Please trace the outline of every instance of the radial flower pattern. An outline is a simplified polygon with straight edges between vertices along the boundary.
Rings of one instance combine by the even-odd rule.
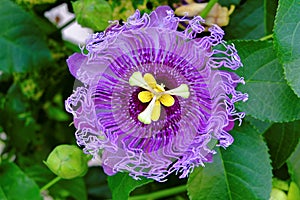
[[[165,180],[166,176],[173,172],[180,173],[181,178],[185,177],[196,167],[212,161],[212,156],[215,152],[209,148],[209,143],[216,140],[218,146],[227,147],[232,144],[233,138],[228,132],[233,126],[236,119],[240,121],[244,117],[244,113],[235,111],[234,102],[247,100],[247,95],[235,90],[238,83],[244,84],[243,78],[239,77],[232,71],[242,66],[238,55],[233,45],[228,45],[222,39],[224,32],[218,26],[213,25],[208,29],[209,33],[205,36],[199,37],[205,29],[203,25],[204,21],[200,16],[191,20],[175,17],[172,10],[167,6],[160,6],[153,13],[141,15],[138,9],[122,26],[115,22],[103,32],[94,34],[88,39],[85,49],[88,53],[75,53],[67,61],[70,70],[74,77],[80,81],[80,85],[75,88],[74,92],[66,101],[66,110],[74,115],[77,143],[84,148],[85,153],[91,154],[95,157],[101,156],[103,169],[107,174],[111,175],[121,171],[125,171],[135,178],[143,176],[160,181]],[[185,31],[177,31],[179,22],[184,22],[189,24]]]

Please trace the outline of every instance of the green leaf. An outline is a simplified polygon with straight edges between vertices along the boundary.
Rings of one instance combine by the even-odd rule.
[[[108,21],[112,20],[112,11],[110,6],[107,1],[103,0],[80,0],[78,1],[72,3],[72,4],[78,23],[85,27],[88,27],[95,30],[103,30],[109,25]]]
[[[27,3],[32,5],[47,4],[55,3],[57,0],[19,0],[16,2],[21,3]]]
[[[25,72],[34,69],[38,67],[45,66],[45,63],[50,62],[50,52],[43,38],[43,34],[37,27],[32,16],[10,1],[8,0],[2,0],[0,8],[0,22],[1,26],[0,33],[0,45],[3,52],[0,56],[0,70],[7,73],[18,72]]]
[[[13,163],[6,163],[6,162],[1,164],[0,169],[0,186],[2,189],[2,191],[9,200],[19,200],[20,198],[24,199],[37,200],[41,200],[42,198],[40,194],[39,189],[35,182],[27,176],[24,172],[20,170],[18,166]],[[1,189],[0,191],[0,198],[1,196]]]
[[[248,115],[250,115],[257,119],[264,121],[266,120],[276,122],[286,122],[300,119],[300,100],[293,92],[287,84],[283,74],[283,70],[277,58],[272,46],[272,42],[257,42],[251,41],[247,42],[237,41],[235,44],[244,66],[237,71],[237,73],[245,78],[246,85],[239,85],[238,90],[245,92],[249,94],[249,100],[245,103],[238,103],[237,107]]]
[[[130,192],[134,190],[136,188],[151,182],[154,181],[151,179],[143,178],[140,180],[135,180],[127,173],[117,173],[116,175],[108,177],[108,184],[112,192],[112,194],[113,200],[121,200],[128,199]]]
[[[219,0],[218,3],[223,6],[237,5],[240,4],[241,0]]]
[[[271,155],[272,163],[273,167],[277,169],[281,167],[292,153],[295,149],[298,143],[300,136],[300,121],[296,121],[294,122],[278,124],[274,124],[264,135],[265,138]]]
[[[300,186],[300,142],[299,142],[296,149],[288,160],[288,166],[289,172],[293,181],[299,186]]]
[[[131,3],[132,1],[132,6],[136,9],[138,9],[138,6],[142,6],[144,4],[144,0],[132,0]]]
[[[0,199],[3,200],[8,200],[8,199],[3,190],[2,191],[2,186],[0,186]]]
[[[265,30],[266,34],[271,34],[273,32],[273,28],[275,19],[276,12],[278,5],[278,0],[264,0],[264,12]]]
[[[114,20],[115,19],[126,21],[128,17],[134,13],[135,12],[135,8],[133,6],[133,2],[131,1],[116,0],[112,1],[109,1],[113,11],[112,15]],[[152,4],[155,8],[155,5],[153,1],[152,0]],[[161,4],[159,2],[155,2],[159,5]]]
[[[278,10],[276,17],[274,29],[274,43],[279,56],[282,63],[284,67],[286,78],[289,84],[297,95],[300,97],[300,69],[299,65],[300,59],[300,42],[299,44],[300,36],[300,14],[299,16],[300,5],[299,1],[291,0],[280,0]]]
[[[69,115],[67,114],[66,113],[64,109],[60,108],[57,106],[50,104],[52,103],[47,102],[44,106],[45,111],[47,114],[50,120],[51,119],[58,121],[65,121],[69,120]]]
[[[50,189],[50,194],[55,197],[57,197],[54,199],[68,199],[68,197],[73,197],[70,199],[79,200],[87,200],[87,194],[84,180],[80,177],[81,178],[77,178],[70,180],[61,180],[53,186]]]
[[[10,141],[19,153],[26,151],[27,146],[35,140],[35,132],[38,128],[37,124],[30,111],[26,111],[29,107],[29,102],[23,96],[19,86],[17,84],[13,84],[9,89],[6,96],[6,100],[4,106],[5,106],[3,111],[1,116],[0,114],[0,123],[3,123],[3,127],[6,132],[10,134]]]
[[[264,200],[268,200],[271,192],[272,184],[272,171],[266,145],[263,140],[262,136],[258,134],[254,128],[245,122],[241,127],[239,127],[232,131],[232,134],[235,139],[234,143],[227,149],[217,149],[217,154],[215,154],[213,163],[208,163],[204,168],[202,167],[196,168],[189,178],[187,186],[189,196],[191,200],[206,200],[210,199],[227,200],[229,199],[234,200],[257,199]]]
[[[56,177],[55,176],[47,167],[46,165],[41,162],[42,163],[36,163],[33,165],[24,169],[24,171],[28,177],[35,181],[38,185],[42,187],[42,186],[46,185],[49,181],[50,180],[51,180]]]
[[[263,134],[267,129],[271,127],[272,123],[270,122],[262,121],[254,118],[250,116],[246,116],[245,119],[248,122],[256,129],[258,133]]]
[[[237,6],[235,10],[231,16],[230,17],[230,21],[229,26],[225,27],[224,29],[226,34],[225,37],[227,39],[258,39],[264,36],[265,35],[264,28],[264,14],[263,1],[261,0],[247,0],[243,5],[239,6]]]
[[[103,169],[97,166],[93,166],[95,167],[89,167],[89,169],[87,173],[84,177],[87,189],[87,192],[89,196],[89,198],[94,199],[112,199],[110,190],[107,183],[107,176],[103,171]]]

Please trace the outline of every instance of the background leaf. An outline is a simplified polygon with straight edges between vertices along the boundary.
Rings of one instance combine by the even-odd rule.
[[[300,121],[296,121],[294,122],[278,124],[273,124],[269,130],[264,134],[271,156],[272,162],[272,166],[277,169],[281,167],[292,153],[295,149],[298,143],[300,136]]]
[[[0,8],[0,22],[1,26],[0,33],[0,44],[2,52],[0,56],[0,70],[7,73],[18,72],[24,72],[46,65],[44,64],[51,61],[50,52],[43,38],[43,34],[37,27],[32,16],[27,13],[15,4],[8,0],[2,0]]]
[[[265,30],[266,34],[271,34],[273,31],[274,24],[276,11],[277,11],[278,4],[278,0],[264,0],[264,12]]]
[[[298,0],[280,0],[274,28],[274,43],[281,61],[283,64],[286,77],[289,84],[297,95],[300,97],[300,69],[299,65],[300,61],[300,17],[299,12],[300,8],[300,4]]]
[[[203,169],[202,167],[195,169],[193,173],[190,175],[187,186],[190,199],[195,200],[205,200],[210,199],[229,200],[227,199],[238,200],[253,199],[268,200],[270,195],[272,184],[272,178],[271,167],[266,145],[263,140],[262,136],[258,134],[254,128],[245,122],[242,126],[235,129],[232,134],[235,139],[234,143],[226,150],[222,149],[217,151],[217,153],[214,157],[214,162],[207,164]]]
[[[113,20],[112,17],[112,11],[110,6],[107,1],[103,0],[81,0],[77,1],[72,3],[72,4],[78,23],[85,27],[88,27],[94,30],[103,30],[109,25],[108,21]]]
[[[299,188],[300,184],[300,144],[299,142],[296,149],[288,160],[288,165],[289,171],[291,175],[292,180],[298,185]]]
[[[237,6],[234,12],[233,13],[230,17],[230,21],[229,25],[224,28],[226,35],[225,33],[225,38],[228,39],[258,39],[264,36],[265,35],[264,26],[264,14],[263,1],[261,0],[249,0],[244,3],[244,4]]]
[[[33,119],[32,113],[26,111],[30,106],[22,94],[19,85],[15,84],[9,88],[4,106],[5,109],[1,112],[0,118],[0,122],[4,123],[5,132],[9,133],[8,137],[10,138],[12,143],[16,146],[17,153],[25,152],[27,147],[35,138],[35,133],[38,128],[34,118]]]
[[[245,92],[249,94],[249,100],[245,103],[238,103],[237,107],[241,110],[254,117],[263,121],[267,120],[277,122],[284,122],[293,121],[300,118],[300,100],[293,92],[287,84],[283,74],[283,70],[276,56],[271,42],[255,42],[251,41],[247,42],[237,41],[235,44],[244,65],[244,67],[239,69],[237,73],[245,78],[246,85],[238,85],[238,90]]]
[[[39,189],[35,182],[27,176],[26,175],[25,173],[20,170],[18,166],[13,163],[2,163],[0,167],[0,185],[2,188],[2,190],[6,197],[10,200],[19,200],[20,198],[24,199],[37,200],[41,200],[42,198],[40,195]],[[1,190],[0,192],[0,198],[1,196]]]
[[[77,178],[69,180],[61,180],[51,187],[49,189],[49,194],[55,199],[69,199],[70,197],[74,200],[86,200],[87,198],[87,189],[84,182],[83,178],[79,177],[81,178]],[[26,174],[37,183],[41,187],[45,185],[50,181],[55,178],[55,175],[46,167],[47,166],[43,164],[41,165],[34,165],[25,169]],[[97,175],[96,178],[98,178]]]
[[[154,181],[151,179],[143,178],[140,180],[135,180],[127,173],[118,173],[112,176],[108,176],[108,184],[112,192],[112,198],[115,200],[121,200],[128,199],[128,197],[131,191],[132,191],[136,188],[151,182]]]
[[[84,181],[82,177],[78,177],[80,178],[77,178],[69,180],[61,180],[52,187],[50,189],[50,194],[58,199],[66,199],[72,197],[72,199],[77,200],[87,200],[87,194],[85,185]]]
[[[3,200],[8,200],[8,199],[5,194],[3,190],[2,191],[2,186],[0,186],[0,199]]]
[[[259,120],[254,118],[250,116],[246,116],[245,119],[248,122],[255,128],[258,133],[262,134],[266,131],[271,127],[273,123]]]
[[[237,5],[242,1],[240,0],[219,0],[218,3],[223,6]]]
[[[84,177],[86,184],[87,190],[89,197],[89,199],[112,199],[111,194],[111,192],[107,184],[107,175],[104,173],[102,168],[98,166],[94,166],[96,167],[90,167],[87,173]]]

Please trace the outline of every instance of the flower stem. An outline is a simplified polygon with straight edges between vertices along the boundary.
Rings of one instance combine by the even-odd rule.
[[[200,15],[202,18],[206,18],[206,17],[212,8],[215,4],[216,2],[217,4],[218,0],[210,0],[207,5],[201,13]]]
[[[49,188],[60,180],[61,180],[61,177],[57,177],[59,176],[56,177],[49,182],[40,189],[40,193],[41,192],[48,189]]]
[[[273,34],[271,34],[266,36],[265,36],[259,39],[260,41],[264,41],[269,39],[272,38],[273,38]]]
[[[127,200],[143,200],[156,199],[165,197],[181,193],[185,191],[186,191],[186,185],[181,185],[176,187],[163,190],[155,192],[148,194],[141,195],[137,196],[129,197],[129,199]]]

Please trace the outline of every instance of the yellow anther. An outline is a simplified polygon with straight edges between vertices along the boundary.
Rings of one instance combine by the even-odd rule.
[[[159,119],[161,111],[161,105],[159,100],[156,100],[155,103],[151,116],[152,121],[157,121]]]
[[[164,106],[169,107],[173,105],[174,105],[175,101],[173,97],[172,96],[168,94],[166,94],[162,95],[159,99],[159,100]]]
[[[149,86],[154,89],[156,87],[157,83],[155,79],[152,74],[148,73],[147,72],[144,76],[144,79]]]
[[[148,91],[143,91],[138,94],[138,99],[143,103],[145,103],[150,102],[154,95],[152,95],[154,94]]]
[[[146,109],[138,115],[138,120],[145,124],[149,124],[153,121],[157,121],[160,117],[161,111],[161,104],[167,107],[173,106],[175,102],[173,95],[180,96],[184,98],[188,98],[190,94],[188,86],[186,84],[182,84],[178,87],[171,90],[165,91],[163,84],[159,85],[156,81],[152,74],[148,73],[142,76],[141,72],[136,72],[129,78],[129,84],[132,86],[138,86],[143,88],[148,91],[142,91],[138,94],[138,98],[142,103],[146,103],[150,102]]]

